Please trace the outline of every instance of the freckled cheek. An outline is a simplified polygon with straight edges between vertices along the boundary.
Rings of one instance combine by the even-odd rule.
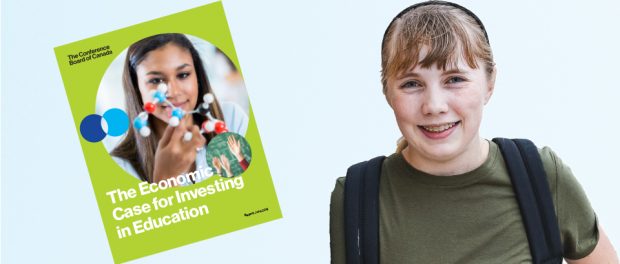
[[[465,127],[463,128],[468,128],[474,130],[478,129],[481,122],[483,109],[484,104],[482,100],[475,99],[467,102],[463,102],[460,104],[458,109],[455,109],[459,114],[460,117],[466,121],[464,123]]]
[[[392,105],[396,120],[400,125],[412,125],[416,124],[419,120],[418,120],[417,116],[419,112],[419,105],[415,101],[409,100],[396,99],[392,101]]]

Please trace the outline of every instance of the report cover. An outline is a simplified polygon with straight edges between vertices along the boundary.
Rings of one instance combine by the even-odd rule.
[[[211,4],[57,47],[55,52],[78,135],[113,257],[115,262],[124,262],[273,220],[282,217],[276,194],[221,2]]]

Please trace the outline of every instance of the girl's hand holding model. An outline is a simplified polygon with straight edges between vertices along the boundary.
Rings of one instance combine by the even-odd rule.
[[[178,175],[191,170],[196,158],[196,150],[201,149],[206,143],[206,139],[201,135],[197,125],[188,126],[191,122],[188,117],[182,119],[178,127],[167,126],[159,142],[155,155],[155,166],[153,176],[153,181],[156,182]],[[192,139],[186,142],[183,138],[186,131],[192,132]]]

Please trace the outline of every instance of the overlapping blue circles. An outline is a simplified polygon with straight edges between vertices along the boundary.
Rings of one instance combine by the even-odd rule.
[[[104,139],[106,135],[115,136],[119,136],[125,133],[129,127],[129,117],[123,110],[116,108],[111,108],[104,113],[103,116],[96,114],[87,115],[81,122],[80,127],[80,133],[84,139],[90,142],[98,142]],[[104,131],[102,120],[104,120],[107,125],[107,131]]]

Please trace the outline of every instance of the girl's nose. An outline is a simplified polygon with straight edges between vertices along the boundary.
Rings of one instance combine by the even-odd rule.
[[[422,104],[422,113],[425,115],[436,115],[448,112],[449,106],[448,108],[447,99],[445,95],[439,87],[428,87],[425,91],[425,95],[423,98],[424,102]]]
[[[178,83],[174,80],[170,80],[172,81],[168,81],[167,85],[168,87],[168,91],[167,96],[170,97],[175,97],[179,91]]]

